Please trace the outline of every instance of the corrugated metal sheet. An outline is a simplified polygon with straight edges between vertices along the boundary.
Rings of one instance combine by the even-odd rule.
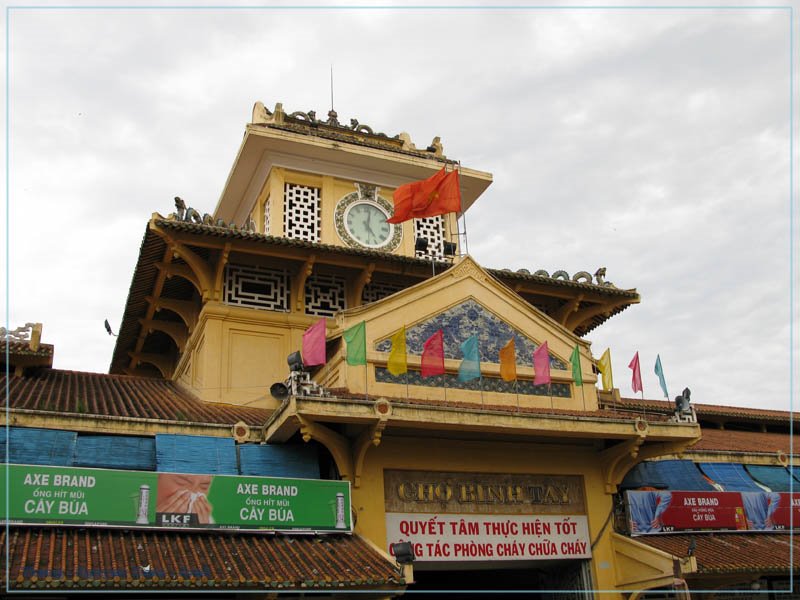
[[[320,478],[319,460],[316,446],[307,445],[284,445],[268,444],[262,445],[248,444],[239,446],[239,457],[240,471],[241,475],[259,476],[290,477],[316,479]]]
[[[707,476],[720,485],[727,491],[754,492],[762,492],[764,490],[756,484],[741,464],[731,463],[700,463],[700,467]]]
[[[641,487],[667,488],[673,490],[696,491],[714,491],[714,487],[704,478],[694,462],[686,460],[666,460],[639,463],[628,473],[620,486],[621,489],[633,489]]]
[[[6,455],[6,446],[8,445],[8,462],[18,464],[29,464],[63,466],[72,466],[77,434],[75,432],[44,429],[10,427],[7,441],[5,428],[0,428],[0,447],[1,455],[4,459]]]
[[[156,454],[156,470],[166,472],[205,474],[218,474],[237,475],[239,471],[235,443],[232,438],[219,438],[200,436],[191,436],[167,434],[159,434],[155,436]]]
[[[116,469],[155,471],[156,466],[155,438],[150,437],[116,436],[104,435],[78,435],[75,452],[74,465],[78,467],[94,467]]]

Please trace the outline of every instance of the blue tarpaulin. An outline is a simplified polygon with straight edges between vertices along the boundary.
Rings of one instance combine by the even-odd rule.
[[[778,466],[751,465],[744,466],[751,476],[760,483],[768,487],[771,491],[780,492],[786,492],[790,491],[790,484],[791,476],[789,472],[786,468]],[[800,491],[798,484],[794,483],[795,490]]]
[[[289,477],[319,479],[320,475],[317,447],[308,444],[300,445],[295,444],[289,445],[265,444],[266,445],[247,444],[239,446],[240,471],[241,475],[258,476]]]
[[[686,460],[665,460],[661,461],[648,461],[637,464],[626,476],[619,489],[635,489],[645,487],[651,487],[659,489],[664,489],[690,491],[714,491],[713,486],[707,482],[698,469],[694,462]]]
[[[798,492],[800,489],[797,489],[800,484],[800,467],[793,465],[789,465],[788,468],[792,475],[795,480],[794,485]]]
[[[96,467],[114,469],[121,469],[154,471],[156,466],[155,438],[149,437],[119,436],[104,435],[79,435],[75,451],[74,465],[80,467]]]
[[[708,477],[723,487],[725,491],[756,492],[763,492],[764,490],[757,485],[741,464],[731,463],[700,463],[700,467]]]
[[[167,434],[159,434],[155,436],[156,456],[156,471],[182,473],[238,475],[237,455],[233,438],[223,438]]]
[[[77,434],[74,432],[57,430],[9,427],[9,463],[63,466],[72,466]],[[6,428],[0,428],[0,447],[2,459],[5,460],[6,452]]]

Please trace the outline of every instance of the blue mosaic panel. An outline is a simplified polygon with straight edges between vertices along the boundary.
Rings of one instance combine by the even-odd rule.
[[[506,382],[500,378],[484,377],[466,382],[460,382],[455,374],[448,374],[422,378],[420,371],[411,370],[406,374],[396,376],[390,373],[386,368],[376,367],[376,381],[413,386],[418,386],[479,391],[507,393],[518,393],[522,395],[528,395],[565,398],[571,398],[571,385],[563,383],[554,383],[550,385],[535,385],[529,380],[522,380],[515,382]]]
[[[443,329],[445,358],[461,360],[460,344],[472,335],[478,335],[481,362],[499,364],[499,351],[513,335],[515,341],[517,365],[533,367],[533,352],[539,346],[471,298],[426,321],[408,328],[406,333],[407,343],[407,354],[412,355],[421,355],[424,342],[439,329]],[[377,343],[375,350],[388,353],[391,349],[391,340],[387,338]],[[554,369],[566,370],[568,365],[550,354],[550,366]]]

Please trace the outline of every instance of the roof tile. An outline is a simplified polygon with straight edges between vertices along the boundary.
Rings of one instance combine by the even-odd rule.
[[[175,382],[153,378],[47,369],[42,369],[32,375],[8,378],[8,397],[10,408],[42,411],[63,414],[93,415],[232,425],[240,420],[252,426],[262,426],[272,411],[268,410],[202,401]],[[0,381],[4,387],[7,378],[2,374]],[[5,398],[0,401],[0,406],[6,406]]]
[[[124,588],[152,589],[182,587],[269,589],[280,587],[290,589],[308,588],[345,589],[379,587],[397,588],[405,585],[392,564],[357,535],[296,536],[203,533],[149,532],[103,529],[31,528],[11,527],[8,547],[10,562],[8,572],[10,589],[91,587],[107,589]],[[6,529],[0,532],[0,549],[5,557]],[[343,557],[348,563],[345,569],[330,557]]]
[[[717,451],[740,452],[768,453],[773,454],[777,452],[789,453],[791,449],[791,436],[787,434],[744,431],[724,430],[705,428],[702,431],[702,439],[692,447],[691,451]]]
[[[795,557],[800,555],[800,536],[795,535],[774,533],[716,533],[642,536],[635,539],[638,541],[681,558],[686,557],[692,537],[696,545],[694,554],[698,564],[698,573],[733,573],[741,571],[755,572],[788,573],[791,569],[796,572],[800,571],[800,563],[792,564],[792,552]]]

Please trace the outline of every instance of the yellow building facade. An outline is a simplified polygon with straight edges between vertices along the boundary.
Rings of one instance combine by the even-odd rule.
[[[711,535],[690,548],[691,534],[637,537],[626,530],[625,479],[644,464],[661,461],[728,462],[787,469],[791,461],[786,414],[741,413],[706,406],[687,417],[668,403],[620,399],[618,390],[598,392],[597,356],[591,348],[591,331],[640,300],[637,291],[608,282],[604,267],[575,273],[484,268],[469,255],[462,212],[390,224],[393,192],[401,185],[428,178],[443,168],[459,171],[463,213],[468,211],[492,183],[492,175],[447,158],[440,138],[417,147],[405,132],[391,137],[353,119],[344,125],[333,110],[325,118],[257,103],[215,210],[207,214],[176,197],[174,212],[153,213],[147,223],[108,375],[52,370],[53,347],[41,343],[41,325],[31,328],[29,339],[9,344],[8,423],[19,440],[71,439],[75,459],[35,448],[11,463],[103,468],[89,448],[114,448],[121,442],[145,449],[136,465],[121,451],[120,469],[200,474],[215,456],[188,456],[219,441],[228,465],[215,475],[273,477],[301,477],[348,481],[352,532],[289,531],[252,533],[164,530],[148,533],[98,529],[77,538],[70,527],[14,527],[7,544],[15,588],[78,587],[209,590],[347,594],[384,598],[414,591],[525,590],[532,597],[688,598],[687,587],[774,585],[792,569],[779,564],[786,540],[770,533],[735,533],[765,560],[740,557],[734,568],[718,564],[726,545]],[[303,333],[325,319],[325,364],[304,367],[290,356],[303,348]],[[442,334],[444,374],[422,376],[422,355],[425,341]],[[478,339],[480,378],[459,378],[463,341]],[[364,326],[365,358],[350,365],[345,331]],[[136,552],[151,552],[152,564],[92,571],[92,560],[113,565]],[[536,385],[533,353],[547,343],[551,383]],[[404,332],[406,369],[399,373],[388,365],[399,332]],[[516,378],[502,378],[499,355],[514,340]],[[395,565],[394,544],[408,542],[416,555],[413,565]],[[182,445],[176,463],[160,462],[159,440]],[[244,469],[243,456],[273,456],[254,470]],[[183,459],[200,461],[193,472],[176,470]]]
[[[417,550],[416,575],[418,589],[513,589],[602,590],[622,598],[626,590],[673,585],[674,561],[637,541],[615,537],[610,523],[617,484],[633,464],[642,459],[681,452],[700,437],[697,424],[645,420],[599,410],[595,362],[586,333],[640,299],[635,290],[618,288],[604,279],[605,271],[573,273],[485,270],[468,255],[456,213],[391,225],[392,193],[400,185],[429,177],[443,167],[459,168],[464,212],[474,204],[492,181],[491,174],[461,166],[445,156],[438,137],[422,150],[404,133],[392,138],[359,124],[341,125],[333,111],[324,122],[311,113],[286,113],[279,103],[272,112],[258,102],[214,214],[204,216],[177,198],[175,214],[154,214],[147,227],[110,372],[171,378],[203,400],[264,409],[270,413],[262,431],[250,431],[250,440],[276,444],[301,440],[318,443],[329,454],[333,476],[351,481],[355,531],[388,553],[393,542],[411,540]],[[309,370],[314,383],[294,388],[288,398],[274,397],[266,391],[288,377],[287,355],[302,348],[302,334],[322,317],[327,319],[327,363]],[[444,331],[446,375],[425,379],[420,376],[421,343],[436,328]],[[459,343],[476,334],[481,342],[481,379],[466,385],[458,383]],[[363,320],[366,328],[367,365],[348,366],[342,332]],[[387,370],[392,336],[403,326],[408,335],[408,374],[395,376]],[[533,386],[532,351],[545,342],[549,345],[552,385]],[[497,350],[513,337],[517,347],[517,382],[502,381]],[[570,358],[576,347],[584,383],[575,384]]]

